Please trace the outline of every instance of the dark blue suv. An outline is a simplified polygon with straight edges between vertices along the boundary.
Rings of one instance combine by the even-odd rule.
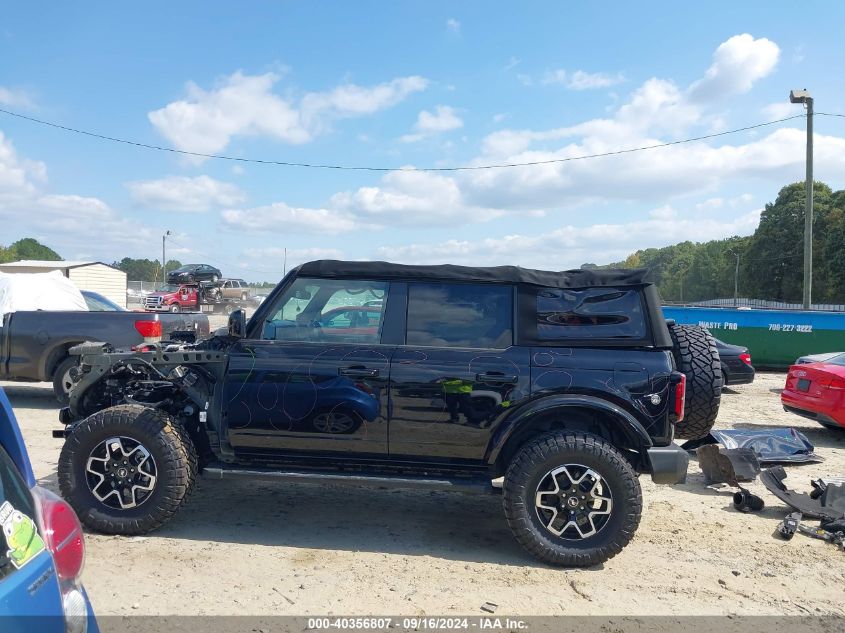
[[[0,387],[0,629],[5,633],[97,633],[98,629],[86,594],[79,581],[84,559],[84,546],[81,526],[71,507],[53,493],[36,485],[21,434],[8,399]]]
[[[718,354],[708,332],[665,322],[655,288],[640,270],[537,271],[513,267],[410,266],[375,262],[315,261],[291,270],[248,321],[240,310],[231,315],[228,332],[195,344],[157,343],[135,351],[118,351],[101,344],[87,344],[72,351],[82,357],[59,436],[66,437],[59,465],[60,488],[87,526],[107,533],[138,534],[158,527],[183,504],[197,476],[267,478],[286,482],[313,481],[385,487],[424,487],[502,493],[505,515],[518,541],[531,553],[552,564],[586,566],[618,554],[638,528],[642,505],[638,475],[645,472],[661,484],[684,480],[688,458],[672,438],[705,436],[715,417],[722,385]],[[501,489],[490,482],[503,476]]]

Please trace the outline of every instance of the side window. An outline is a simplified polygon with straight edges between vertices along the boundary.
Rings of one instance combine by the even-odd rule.
[[[642,339],[647,335],[646,324],[639,290],[630,288],[624,289],[606,288],[566,289],[544,288],[537,292],[537,328],[539,338],[548,340],[563,339]]]
[[[383,302],[386,298],[389,284],[385,282],[350,280],[334,280],[299,278],[278,299],[264,325],[262,336],[264,340],[376,344],[380,341],[383,322],[383,311],[379,308],[370,307],[374,301]]]
[[[435,284],[408,284],[407,345],[504,349],[513,344],[513,292],[511,287],[482,284],[458,284],[439,283]]]

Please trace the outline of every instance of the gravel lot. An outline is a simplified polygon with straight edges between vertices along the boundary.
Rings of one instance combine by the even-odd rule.
[[[687,484],[673,487],[655,485],[643,478],[644,517],[634,541],[618,556],[596,569],[563,570],[546,567],[525,555],[509,534],[498,497],[478,497],[422,492],[379,492],[308,485],[290,486],[243,482],[201,482],[190,502],[166,527],[146,537],[128,538],[88,534],[84,580],[98,614],[342,614],[477,615],[486,600],[499,605],[496,615],[785,614],[845,614],[843,554],[831,545],[799,535],[787,543],[772,535],[787,509],[758,482],[749,487],[766,499],[766,510],[749,516],[733,510],[730,491],[707,489],[694,461]],[[826,459],[825,463],[788,467],[788,483],[800,490],[809,489],[810,478],[845,473],[845,433],[834,432],[782,411],[778,397],[784,374],[759,374],[756,383],[727,391],[718,421],[720,427],[789,425],[803,430]],[[56,464],[61,443],[49,434],[59,424],[50,386],[1,383],[13,403],[40,483],[56,491]]]

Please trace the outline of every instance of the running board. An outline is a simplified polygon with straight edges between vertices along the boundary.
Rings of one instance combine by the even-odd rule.
[[[338,485],[347,485],[385,489],[407,489],[448,491],[464,493],[499,494],[501,490],[493,486],[491,480],[463,478],[431,478],[402,475],[373,475],[354,473],[325,472],[308,470],[277,470],[269,468],[243,468],[215,463],[204,468],[202,474],[204,479],[222,479],[245,478],[255,480],[265,480],[289,483],[310,483]]]

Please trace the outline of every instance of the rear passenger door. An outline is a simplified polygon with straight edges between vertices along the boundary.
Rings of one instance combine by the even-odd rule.
[[[482,459],[497,419],[520,399],[527,397],[529,389],[529,351],[514,347],[514,287],[505,284],[441,283],[407,283],[407,309],[405,344],[396,349],[391,360],[389,447],[390,455],[432,459],[443,462]]]

